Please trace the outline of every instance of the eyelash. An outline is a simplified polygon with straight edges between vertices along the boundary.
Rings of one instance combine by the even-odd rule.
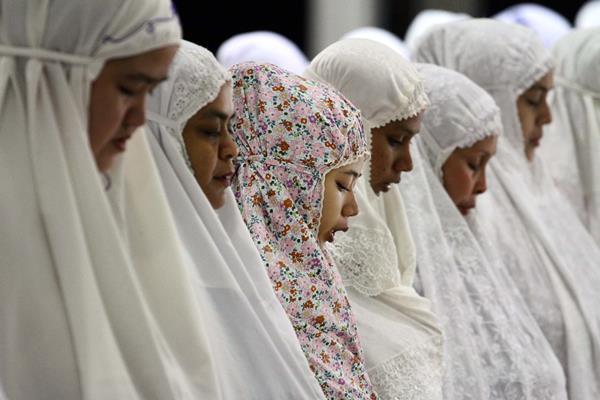
[[[479,164],[469,163],[468,162],[468,167],[473,171],[475,172],[476,171],[479,169]]]
[[[337,184],[338,190],[341,192],[349,192],[350,190],[350,189],[344,186],[338,182],[336,182]]]
[[[126,96],[131,97],[135,96],[136,93],[133,91],[123,86],[118,86],[119,90],[122,94]]]
[[[388,138],[388,141],[391,146],[395,147],[397,146],[401,146],[405,143],[406,139],[399,140],[392,138]]]

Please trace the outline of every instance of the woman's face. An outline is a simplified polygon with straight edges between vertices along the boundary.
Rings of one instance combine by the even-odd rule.
[[[88,129],[90,138],[90,146],[96,161],[97,166],[100,171],[107,171],[111,166],[116,155],[125,151],[127,142],[137,128],[145,123],[145,100],[148,93],[158,84],[166,79],[169,67],[174,57],[178,47],[174,45],[146,52],[135,56],[110,60],[106,62],[100,73],[92,84],[89,111]]]
[[[475,208],[476,202],[476,196],[485,192],[487,188],[485,171],[488,162],[496,151],[497,136],[491,136],[477,142],[473,146],[466,148],[456,148],[444,164],[442,168],[444,188],[463,216],[467,215],[471,208]]]
[[[183,137],[187,152],[197,181],[214,209],[222,207],[225,201],[225,190],[231,185],[231,181],[234,171],[233,159],[237,156],[237,148],[230,134],[229,123],[234,111],[232,99],[232,87],[230,82],[223,85],[217,98],[198,111],[186,124],[183,131]]]
[[[332,170],[326,175],[324,185],[325,185],[322,212],[319,228],[318,239],[321,246],[326,242],[333,242],[336,231],[346,231],[348,228],[348,218],[357,215],[359,210],[353,193],[357,180],[361,175],[365,160],[360,160],[351,164]]]
[[[553,87],[553,73],[549,72],[539,80],[521,95],[517,98],[517,104],[518,114],[522,129],[525,147],[525,155],[530,162],[533,158],[535,149],[539,146],[543,133],[543,126],[551,122],[552,118],[550,108],[547,102],[547,94]]]
[[[410,151],[410,140],[419,132],[422,120],[423,112],[416,116],[400,121],[394,121],[382,127],[372,129],[372,148],[370,184],[375,193],[386,192],[391,184],[396,184],[400,182],[402,172],[408,172],[412,170],[413,166]]]

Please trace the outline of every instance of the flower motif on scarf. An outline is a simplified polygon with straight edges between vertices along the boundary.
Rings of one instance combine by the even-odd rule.
[[[317,241],[322,202],[324,178],[328,172],[367,155],[368,151],[359,111],[332,88],[316,82],[309,81],[269,64],[244,63],[232,67],[235,113],[232,123],[232,133],[239,149],[238,170],[233,186],[243,217],[262,256],[275,291],[293,325],[309,363],[327,398],[336,399],[376,399],[365,371],[355,321],[339,273]]]

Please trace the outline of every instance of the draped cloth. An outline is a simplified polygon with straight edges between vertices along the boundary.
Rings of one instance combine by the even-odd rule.
[[[355,192],[360,214],[349,222],[349,231],[337,234],[332,250],[333,257],[348,290],[352,306],[357,315],[369,374],[378,393],[384,400],[414,396],[425,399],[441,399],[442,353],[442,336],[428,300],[418,295],[412,287],[415,268],[415,251],[402,200],[396,185],[387,193],[377,197],[367,178],[357,184]],[[386,46],[366,39],[346,39],[331,45],[317,55],[304,75],[330,84],[341,92],[361,110],[368,140],[371,141],[372,129],[414,116],[425,109],[428,103],[421,77],[403,57]],[[370,175],[368,166],[366,176]]]
[[[444,383],[444,398],[483,398],[566,399],[562,367],[504,267],[481,248],[458,209],[444,189],[442,167],[452,152],[458,148],[467,148],[479,141],[502,133],[500,111],[491,96],[463,75],[431,64],[416,64],[424,77],[431,104],[425,115],[420,135],[417,140],[420,156],[414,171],[400,187],[405,197],[410,221],[417,245],[419,284],[444,322],[443,328],[446,335],[446,373]]]
[[[178,231],[195,267],[194,285],[214,361],[215,372],[223,398],[271,399],[282,398],[315,399],[322,398],[322,392],[309,368],[288,318],[275,295],[257,250],[242,219],[231,190],[226,190],[226,203],[216,214],[186,163],[188,159],[183,143],[182,131],[186,121],[218,96],[222,86],[232,78],[207,49],[184,41],[170,69],[169,80],[154,90],[149,102],[149,139],[176,223]]]
[[[541,158],[537,154],[530,163],[525,157],[523,136],[516,105],[518,97],[552,68],[550,56],[535,33],[527,28],[486,19],[460,22],[439,27],[424,38],[416,54],[419,60],[444,66],[463,73],[487,91],[495,100],[501,111],[504,134],[498,141],[496,156],[490,162],[488,172],[489,192],[483,196],[469,222],[481,245],[491,254],[496,253],[506,267],[560,360],[565,371],[569,397],[575,399],[593,399],[599,396],[600,314],[598,310],[600,277],[597,266],[600,262],[600,251],[568,202],[555,187]]]
[[[238,167],[233,187],[243,218],[264,261],[275,292],[293,325],[306,357],[327,398],[334,399],[365,399],[376,398],[365,369],[355,319],[339,274],[328,254],[319,244],[318,235],[322,207],[325,175],[332,170],[365,158],[368,151],[359,111],[333,89],[320,83],[306,80],[271,64],[243,63],[231,68],[233,78],[235,115],[231,122],[232,132],[239,148]]]
[[[179,43],[181,32],[174,10],[168,1],[91,1],[83,2],[30,0],[0,1],[0,173],[3,185],[0,197],[2,227],[0,255],[0,382],[8,399],[172,399],[213,398],[217,394],[203,325],[198,317],[188,270],[145,138],[139,133],[131,139],[127,151],[110,173],[114,179],[108,197],[89,145],[87,126],[91,84],[107,59],[137,55],[150,50]]]
[[[600,148],[600,28],[593,28],[575,31],[557,43],[554,49],[554,57],[557,65],[555,73],[555,88],[551,101],[553,119],[540,151],[557,186],[575,209],[579,217],[595,239],[596,243],[600,244],[600,164],[598,157]]]

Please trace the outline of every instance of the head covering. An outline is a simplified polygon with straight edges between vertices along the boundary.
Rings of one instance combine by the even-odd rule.
[[[339,275],[320,245],[317,238],[321,214],[325,175],[330,171],[365,157],[368,152],[359,112],[344,98],[327,86],[303,79],[273,65],[246,63],[232,67],[235,115],[231,122],[233,135],[239,148],[238,170],[233,183],[234,192],[244,219],[265,263],[275,291],[294,327],[309,363],[327,398],[369,398],[374,395],[364,367],[355,320]]]
[[[307,58],[297,45],[286,37],[276,32],[264,31],[256,31],[236,35],[223,42],[216,53],[217,58],[226,68],[239,63],[253,61],[259,63],[271,63],[292,72],[299,74],[305,69],[309,62]]]
[[[575,18],[575,24],[576,28],[589,28],[594,27],[600,25],[600,1],[596,0],[587,1],[579,10]]]
[[[512,6],[497,14],[493,18],[502,22],[519,24],[530,28],[539,34],[546,48],[551,49],[558,40],[569,32],[572,28],[571,24],[564,16],[549,8],[538,4],[528,3],[524,3]]]
[[[592,28],[575,31],[558,42],[554,49],[554,55],[557,65],[555,73],[555,89],[551,104],[554,115],[553,122],[549,127],[544,143],[540,150],[553,177],[559,188],[575,209],[579,216],[598,244],[600,244],[600,166],[598,159],[600,148],[600,28]]]
[[[419,12],[412,21],[408,27],[405,34],[404,39],[412,55],[421,37],[433,27],[439,25],[470,18],[469,14],[451,12],[451,11],[432,9],[427,9]]]
[[[222,86],[231,80],[230,76],[209,51],[190,42],[183,42],[170,70],[168,81],[154,90],[149,103],[150,141],[176,222],[179,233],[196,267],[197,276],[194,282],[214,361],[215,372],[224,398],[239,398],[240,393],[251,399],[300,398],[307,399],[322,398],[322,392],[309,368],[288,318],[275,296],[262,261],[237,208],[232,192],[228,190],[226,196],[227,207],[217,216],[186,163],[187,158],[182,133],[186,121],[218,96]]]
[[[597,289],[600,284],[600,273],[596,273],[600,260],[600,251],[568,203],[556,189],[540,157],[527,162],[523,149],[522,131],[516,107],[518,96],[549,71],[552,65],[549,55],[534,32],[526,28],[489,20],[470,20],[437,28],[424,38],[416,54],[420,60],[434,62],[461,72],[484,88],[495,100],[501,110],[504,134],[498,141],[496,155],[489,164],[488,175],[489,191],[470,220],[471,228],[477,233],[480,243],[491,242],[510,272],[533,313],[563,364],[567,378],[569,394],[571,398],[594,398],[599,396],[598,382],[600,359],[600,314],[595,306],[600,300]],[[528,275],[534,279],[515,278]]]
[[[216,395],[207,343],[198,317],[185,263],[143,134],[132,137],[126,155],[121,159],[120,182],[113,182],[123,201],[114,214],[89,145],[87,126],[91,85],[106,60],[134,55],[180,42],[181,31],[173,8],[169,1],[82,1],[0,1],[0,113],[1,171],[3,186],[0,212],[2,220],[0,278],[0,380],[8,398],[55,399],[189,399]]]
[[[430,302],[416,294],[412,287],[415,265],[414,247],[397,187],[379,198],[373,191],[367,178],[357,183],[355,193],[361,214],[350,221],[348,233],[338,233],[332,250],[336,264],[349,291],[350,301],[357,315],[369,373],[378,394],[384,398],[401,398],[418,395],[422,398],[436,399],[441,397],[441,334],[437,326],[436,318],[430,311]],[[331,45],[316,56],[304,75],[330,84],[340,91],[361,110],[367,136],[370,142],[372,129],[384,126],[393,121],[406,119],[424,110],[428,103],[420,76],[409,62],[385,45],[365,39],[346,39]],[[393,209],[386,215],[386,206],[383,196],[393,196]]]
[[[430,298],[442,322],[446,338],[445,355],[444,398],[477,398],[566,399],[561,366],[507,274],[487,259],[456,207],[442,186],[440,160],[448,158],[448,149],[472,144],[489,136],[501,133],[499,110],[489,95],[461,74],[428,64],[418,64],[418,70],[424,76],[426,90],[432,104],[425,114],[420,134],[417,139],[420,154],[415,154],[415,170],[405,178],[400,188],[406,200],[407,211],[417,247],[418,281],[426,297]]]
[[[395,34],[387,30],[378,27],[368,26],[358,28],[348,32],[342,36],[341,40],[353,38],[360,39],[368,39],[385,45],[391,48],[400,54],[406,59],[410,59],[410,53],[406,44]]]
[[[419,142],[425,151],[425,155],[437,176],[442,179],[442,167],[454,150],[458,148],[467,148],[490,136],[499,135],[502,131],[502,126],[500,118],[500,111],[493,99],[486,92],[463,75],[431,64],[419,64],[417,69],[427,77],[426,83],[427,93],[431,100],[431,104],[425,115]],[[435,76],[440,73],[440,77]]]

